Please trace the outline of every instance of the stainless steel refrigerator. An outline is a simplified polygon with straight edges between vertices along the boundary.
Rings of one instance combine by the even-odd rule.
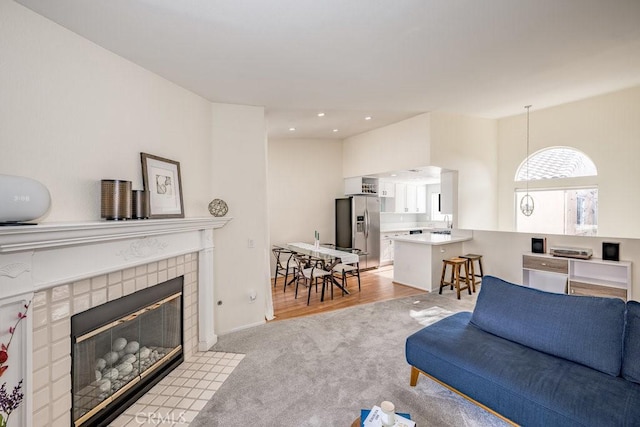
[[[380,198],[373,196],[353,196],[345,198],[335,199],[335,243],[337,247],[348,248],[354,248],[362,250],[365,254],[360,256],[360,268],[377,268],[380,264]]]

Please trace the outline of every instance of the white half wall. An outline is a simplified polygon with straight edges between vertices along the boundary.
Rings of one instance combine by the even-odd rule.
[[[100,179],[121,179],[133,181],[133,189],[142,189],[140,152],[146,152],[180,162],[186,216],[206,216],[211,172],[205,160],[211,156],[211,105],[208,101],[112,53],[10,0],[0,0],[0,151],[0,173],[27,176],[43,183],[51,193],[52,205],[43,222],[100,220]]]
[[[281,139],[268,141],[268,183],[270,230],[271,244],[282,244],[301,241],[313,242],[314,231],[318,231],[322,242],[334,243],[335,216],[334,198],[344,197],[344,182],[342,176],[342,141],[331,139]],[[275,258],[270,255],[271,276],[274,275]]]

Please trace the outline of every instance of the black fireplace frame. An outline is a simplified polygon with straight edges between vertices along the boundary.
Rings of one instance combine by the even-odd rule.
[[[84,422],[81,427],[100,427],[107,426],[170,372],[184,361],[184,276],[180,276],[157,285],[136,292],[125,297],[108,302],[92,309],[77,314],[71,317],[71,355],[73,353],[77,338],[119,319],[134,313],[144,307],[151,305],[177,293],[181,293],[180,304],[180,350],[175,356],[161,364],[148,375],[143,375],[138,383],[113,400],[109,405]],[[72,405],[70,412],[70,426],[75,427],[73,397],[75,393],[73,380],[71,381]],[[72,358],[71,374],[75,371]]]

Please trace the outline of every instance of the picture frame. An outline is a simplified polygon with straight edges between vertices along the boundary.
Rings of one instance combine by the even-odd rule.
[[[176,161],[145,153],[141,153],[142,172],[144,189],[147,193],[149,198],[149,218],[184,218],[184,211],[181,180],[180,163]]]

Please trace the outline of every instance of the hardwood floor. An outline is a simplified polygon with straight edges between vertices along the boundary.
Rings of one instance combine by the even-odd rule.
[[[317,293],[312,288],[310,304],[306,306],[307,300],[308,288],[300,285],[297,299],[294,298],[295,292],[295,285],[291,283],[284,292],[283,289],[284,277],[278,277],[275,289],[272,285],[272,292],[275,317],[274,321],[320,313],[367,303],[386,300],[415,295],[423,295],[424,291],[410,287],[393,283],[393,266],[387,266],[377,269],[361,272],[361,291],[358,292],[357,278],[353,277],[348,279],[348,289],[351,294],[342,296],[341,291],[334,287],[334,297],[332,301],[327,295],[324,301],[320,302],[320,286]]]

